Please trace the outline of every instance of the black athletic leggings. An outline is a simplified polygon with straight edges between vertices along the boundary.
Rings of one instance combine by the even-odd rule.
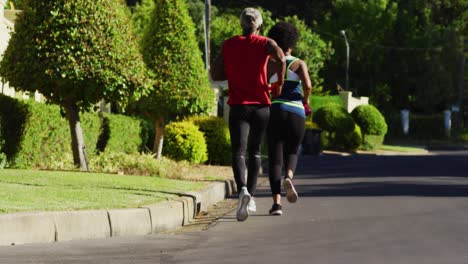
[[[268,128],[268,144],[269,166],[269,175],[270,187],[273,195],[280,194],[281,192],[281,174],[284,163],[286,177],[288,168],[294,172],[297,164],[298,153],[305,131],[305,119],[299,115],[278,109],[271,109],[271,113]]]
[[[262,138],[266,130],[268,123],[270,110],[268,105],[230,105],[229,126],[231,140],[232,154],[232,167],[238,193],[239,193],[242,187],[246,186],[250,194],[255,194],[258,177],[261,165],[260,146]],[[245,174],[247,166],[247,185]],[[245,156],[247,151],[247,163]]]

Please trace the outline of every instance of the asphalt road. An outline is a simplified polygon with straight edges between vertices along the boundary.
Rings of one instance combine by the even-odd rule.
[[[468,263],[468,152],[441,152],[436,155],[421,156],[327,155],[301,157],[295,180],[300,197],[297,204],[288,204],[284,199],[283,216],[271,216],[267,214],[271,204],[268,186],[260,188],[257,197],[257,211],[244,222],[237,222],[232,211],[203,230],[192,230],[170,234],[82,241],[0,247],[0,263],[100,263],[277,263],[378,264],[383,263],[400,264],[435,264]]]

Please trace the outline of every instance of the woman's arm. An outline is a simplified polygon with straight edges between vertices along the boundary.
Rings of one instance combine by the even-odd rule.
[[[296,72],[299,76],[302,82],[303,96],[303,104],[309,104],[309,98],[312,90],[312,86],[308,70],[307,63],[302,60],[300,60],[298,69]]]

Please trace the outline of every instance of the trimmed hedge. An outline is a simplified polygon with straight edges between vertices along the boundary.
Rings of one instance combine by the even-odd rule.
[[[351,114],[355,122],[360,126],[362,133],[362,148],[366,150],[371,150],[379,148],[383,144],[386,133],[387,135],[388,127],[384,117],[377,108],[372,105],[360,105],[353,110]]]
[[[322,134],[322,146],[325,148],[329,148],[341,150],[352,151],[356,150],[358,148],[361,141],[361,131],[345,108],[339,105],[331,104],[322,107],[317,110],[314,116],[314,122],[321,128],[326,131]]]
[[[355,124],[351,116],[344,107],[337,105],[327,105],[318,109],[314,115],[314,122],[318,124],[319,127],[330,132],[342,134],[351,133],[354,129]]]
[[[414,113],[410,113],[409,118],[409,132],[408,136],[404,136],[403,132],[400,113],[394,113],[385,117],[388,121],[389,126],[387,138],[392,139],[404,138],[408,138],[418,140],[441,140],[447,138],[444,126],[444,118],[443,114],[438,114],[426,115]]]
[[[359,105],[351,112],[351,116],[352,116],[356,124],[360,126],[363,135],[377,135],[384,136],[387,132],[387,124],[384,117],[377,108],[372,105]]]
[[[5,142],[0,148],[0,152],[5,153],[10,165],[17,168],[41,168],[71,153],[71,137],[67,120],[61,116],[59,107],[55,105],[48,105],[30,100],[20,100],[6,96],[0,94],[0,141]],[[96,154],[97,150],[109,152],[137,153],[147,139],[141,137],[143,128],[142,121],[130,117],[115,115],[104,115],[108,122],[109,129],[105,129],[105,121],[96,113],[85,113],[80,116],[88,158]]]
[[[223,118],[212,116],[198,116],[187,119],[187,121],[192,122],[199,127],[199,129],[204,135],[205,140],[207,145],[208,155],[208,163],[213,164],[223,165],[227,165],[231,163],[231,149],[229,128]]]
[[[361,145],[363,141],[363,136],[361,130],[361,128],[357,125],[356,124],[354,129],[351,133],[341,134],[336,134],[334,138],[334,143],[336,148],[339,149],[350,151],[354,151],[358,149]]]
[[[162,154],[177,161],[185,160],[195,164],[200,164],[205,162],[208,160],[207,145],[203,134],[196,125],[191,122],[186,121],[172,122],[165,127],[165,131],[163,151]]]

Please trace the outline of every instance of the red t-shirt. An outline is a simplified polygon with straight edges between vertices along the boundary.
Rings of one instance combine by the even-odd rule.
[[[267,50],[267,38],[262,36],[253,35],[247,36],[239,36],[233,37],[225,41],[222,48],[225,72],[228,82],[228,93],[229,97],[227,102],[229,105],[258,104],[271,104],[269,97],[267,75],[267,64],[269,57]]]

